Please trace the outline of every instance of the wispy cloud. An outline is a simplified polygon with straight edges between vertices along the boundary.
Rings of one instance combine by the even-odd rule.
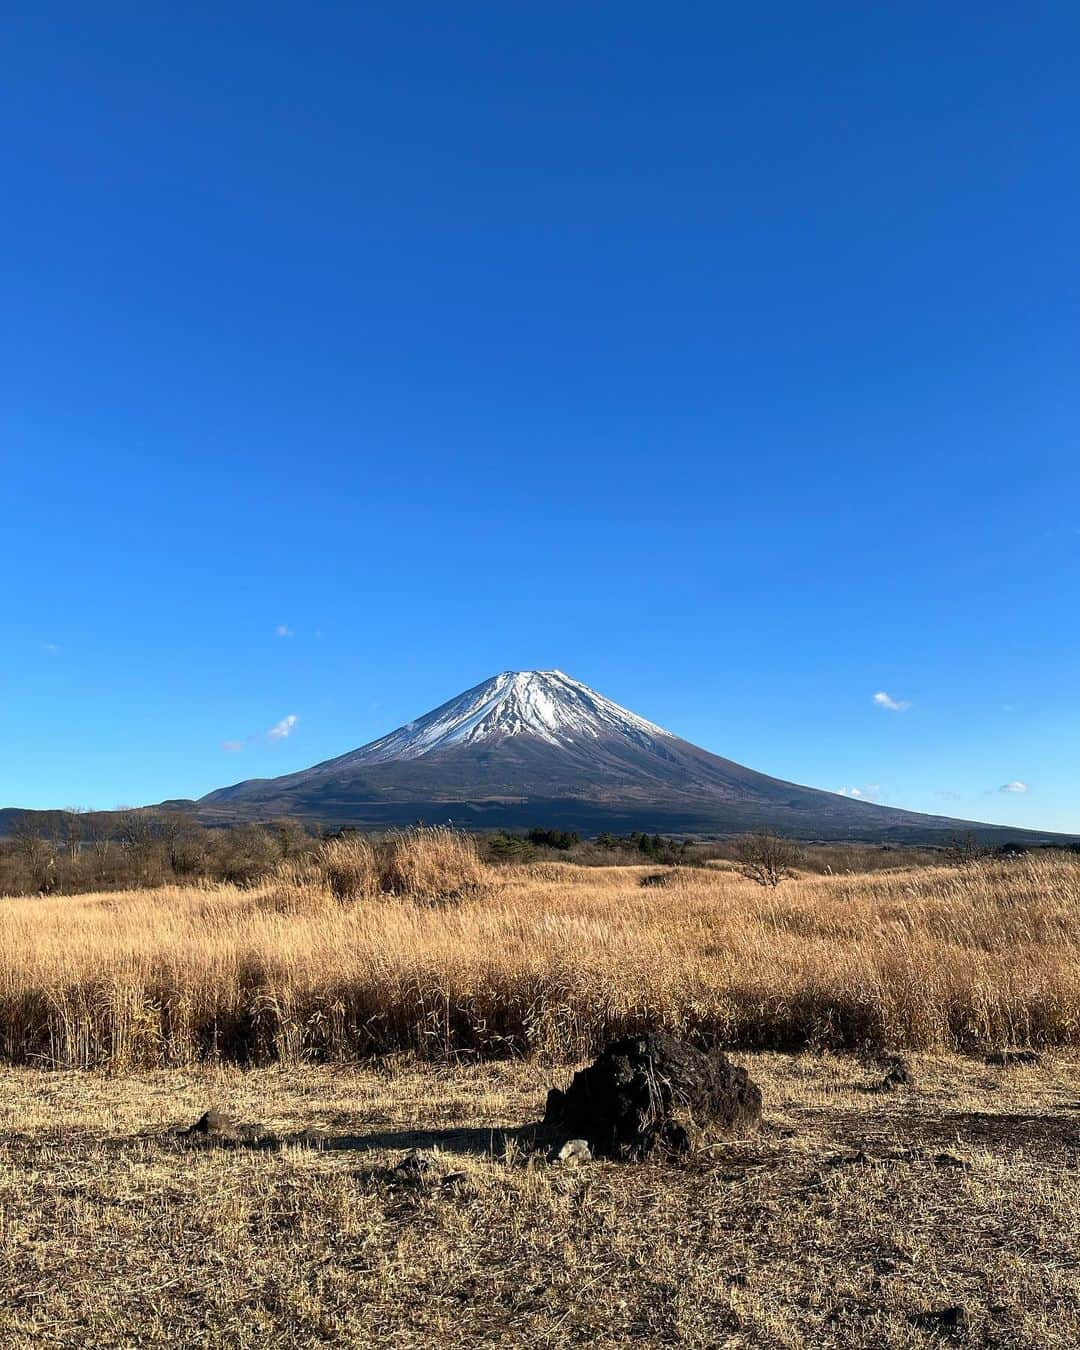
[[[855,800],[876,801],[880,798],[882,790],[879,784],[868,784],[861,787],[845,787],[838,789],[838,794]]]
[[[961,794],[950,790],[938,790],[933,794],[938,799],[950,801],[959,801],[963,799]]]
[[[53,655],[59,654],[61,649],[59,645],[53,642],[46,642],[42,644],[42,649],[46,654]]]
[[[272,740],[280,740],[288,737],[296,726],[299,718],[294,714],[289,714],[276,723],[267,733],[268,738]]]
[[[1029,789],[1027,783],[1017,780],[999,786],[998,791],[1003,793],[1022,794],[1028,792]]]
[[[280,638],[291,638],[295,633],[285,624],[278,624],[275,630],[276,636]]]
[[[910,708],[911,704],[909,700],[895,699],[884,691],[879,691],[873,694],[873,702],[878,706],[893,712],[901,712]]]
[[[288,738],[298,724],[299,719],[296,714],[289,714],[282,718],[264,733],[252,733],[243,738],[229,738],[220,742],[220,750],[229,753],[239,753],[254,745],[264,741],[278,741]]]

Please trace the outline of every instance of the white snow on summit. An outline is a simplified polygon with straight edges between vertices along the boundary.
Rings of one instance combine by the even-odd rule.
[[[503,672],[455,698],[419,719],[360,749],[348,758],[354,762],[377,763],[417,758],[445,747],[474,744],[498,737],[528,735],[558,746],[582,741],[622,738],[649,748],[659,739],[673,739],[673,734],[631,712],[560,671],[540,671]]]

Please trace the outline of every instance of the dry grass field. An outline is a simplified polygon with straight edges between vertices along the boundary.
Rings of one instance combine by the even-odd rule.
[[[915,1085],[884,1094],[872,1090],[881,1070],[857,1057],[754,1052],[740,1057],[764,1089],[765,1127],[753,1138],[720,1143],[680,1164],[559,1166],[518,1150],[512,1128],[539,1115],[548,1083],[567,1077],[534,1061],[448,1066],[396,1060],[375,1066],[197,1067],[117,1074],[0,1070],[0,1344],[7,1350],[45,1346],[395,1347],[820,1347],[924,1346],[1073,1347],[1080,1343],[1080,1060],[1053,1054],[1036,1067],[996,1068],[974,1057],[912,1055]],[[282,1147],[196,1147],[169,1136],[215,1102],[286,1136]],[[416,1182],[393,1169],[416,1146],[435,1163],[430,1180]],[[313,1126],[327,1133],[325,1148],[294,1147],[287,1135]],[[931,1315],[962,1308],[963,1323],[951,1331]]]
[[[269,883],[0,901],[0,1349],[40,1346],[390,1347],[679,1346],[1074,1346],[1080,1343],[1080,861],[1061,857],[796,879],[771,892],[722,865],[712,868],[482,867],[467,842],[434,833],[377,852],[349,841]],[[715,1142],[678,1163],[555,1165],[517,1129],[541,1116],[546,1089],[617,1033],[655,1023],[698,1041],[722,1041],[763,1087],[764,1128],[750,1138]],[[175,1135],[212,1105],[269,1128],[271,1139],[229,1145]],[[884,1052],[904,1051],[914,1083],[880,1091]],[[1032,1065],[992,1065],[987,1052],[1026,1044],[1042,1052]],[[417,1148],[432,1164],[419,1175],[396,1169]]]
[[[0,900],[0,1060],[62,1068],[171,1066],[221,1060],[245,1063],[334,1061],[407,1050],[425,1058],[497,1057],[539,1053],[561,1060],[583,1059],[615,1034],[657,1021],[681,1035],[747,1048],[979,1050],[1007,1045],[1070,1045],[1080,1040],[1080,858],[1043,856],[953,870],[942,868],[803,878],[771,890],[751,884],[729,868],[584,868],[556,862],[515,869],[484,869],[463,840],[434,833],[403,841],[397,856],[375,868],[362,841],[342,844],[324,862],[249,889],[226,886]]]

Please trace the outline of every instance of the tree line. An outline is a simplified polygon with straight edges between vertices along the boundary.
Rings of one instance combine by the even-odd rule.
[[[295,821],[284,819],[264,824],[244,824],[207,828],[182,812],[134,809],[111,812],[79,812],[27,813],[14,819],[8,837],[0,841],[0,894],[23,895],[134,888],[201,881],[249,884],[272,872],[283,861],[313,848],[319,836]]]

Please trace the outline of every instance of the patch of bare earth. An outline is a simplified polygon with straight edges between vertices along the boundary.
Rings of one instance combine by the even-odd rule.
[[[1035,1066],[995,1067],[973,1058],[911,1056],[912,1085],[879,1091],[883,1067],[848,1056],[737,1055],[764,1089],[765,1126],[756,1137],[714,1144],[680,1164],[553,1164],[529,1150],[517,1127],[540,1116],[547,1086],[570,1075],[535,1062],[442,1068],[403,1060],[386,1068],[179,1069],[130,1075],[0,1070],[0,1345],[21,1346],[667,1346],[1077,1346],[1080,1338],[1080,1060],[1049,1056]],[[212,1105],[263,1128],[220,1143],[175,1135]],[[422,1162],[398,1167],[416,1149]]]

